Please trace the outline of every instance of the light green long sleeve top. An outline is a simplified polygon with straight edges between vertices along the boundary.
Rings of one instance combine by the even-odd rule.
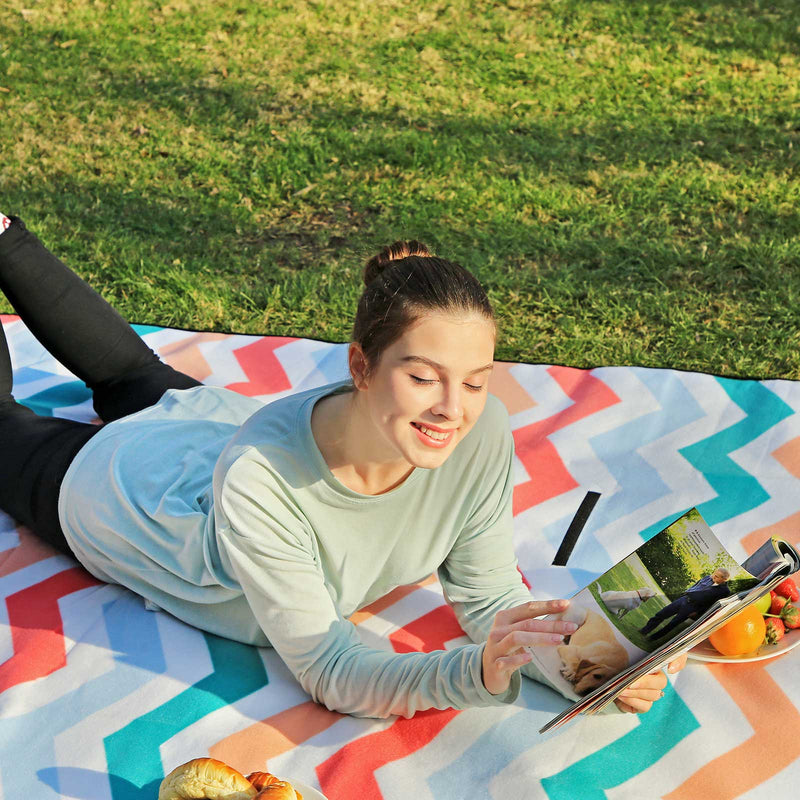
[[[157,405],[107,425],[81,449],[64,478],[59,500],[60,519],[69,544],[86,569],[101,580],[121,584],[191,625],[238,641],[273,647],[312,698],[332,709],[359,716],[411,715],[426,708],[485,706],[514,702],[520,687],[518,672],[504,696],[488,694],[481,679],[482,649],[496,612],[532,600],[518,572],[513,550],[511,504],[513,444],[507,414],[500,401],[490,395],[482,416],[443,465],[433,470],[416,468],[400,486],[380,496],[366,496],[347,489],[330,472],[311,433],[311,413],[317,400],[348,385],[336,384],[285,397],[268,405],[212,386],[168,392]],[[419,581],[437,571],[446,599],[473,643],[430,653],[395,653],[366,647],[347,617],[395,588]],[[541,675],[528,664],[526,674],[541,680]]]

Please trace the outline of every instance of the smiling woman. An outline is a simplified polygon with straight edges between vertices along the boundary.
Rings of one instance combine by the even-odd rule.
[[[368,263],[349,353],[351,380],[287,396],[268,405],[221,388],[205,386],[160,362],[120,316],[12,217],[0,231],[0,286],[40,342],[92,389],[101,427],[38,416],[13,400],[11,367],[4,338],[0,337],[0,435],[8,455],[0,466],[0,507],[79,562],[99,579],[123,585],[189,624],[236,640],[274,648],[309,694],[332,709],[361,716],[406,715],[424,709],[509,704],[520,691],[520,671],[541,680],[524,648],[551,646],[576,629],[572,623],[537,618],[566,608],[566,601],[535,602],[521,581],[512,547],[513,444],[506,409],[487,392],[496,336],[491,308],[477,280],[457,264],[431,256],[419,242],[397,242]],[[364,647],[347,617],[398,586],[417,582],[437,570],[446,597],[473,643],[445,651],[397,654]],[[627,710],[647,710],[667,681],[662,674],[644,677],[620,704]]]

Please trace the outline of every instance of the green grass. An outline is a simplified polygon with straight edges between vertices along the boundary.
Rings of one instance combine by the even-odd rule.
[[[655,614],[668,605],[670,599],[661,593],[646,600],[637,608],[627,612],[620,617],[608,611],[608,618],[627,639],[642,650],[651,652],[688,625],[684,624],[677,630],[673,630],[667,636],[659,635],[649,638],[640,633],[639,629]],[[645,585],[660,590],[657,584],[647,572],[644,578],[643,573],[632,570],[627,562],[621,562],[597,581],[599,590],[594,583],[589,587],[591,593],[600,606],[605,607],[599,596],[599,592],[612,590],[625,591]]]
[[[795,0],[661,0],[507,0],[416,3],[393,0],[94,2],[87,0],[9,0],[0,30],[0,210],[19,213],[43,239],[133,321],[193,328],[308,336],[339,341],[348,339],[364,259],[393,239],[414,237],[474,270],[486,284],[501,320],[499,358],[570,365],[629,364],[685,368],[727,375],[800,378],[800,102],[800,7]]]

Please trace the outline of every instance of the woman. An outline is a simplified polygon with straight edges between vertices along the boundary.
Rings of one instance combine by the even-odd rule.
[[[191,625],[240,641],[273,646],[308,693],[329,708],[360,716],[410,715],[421,709],[512,703],[520,689],[520,670],[541,680],[523,646],[552,646],[576,626],[536,618],[566,608],[567,601],[534,602],[520,579],[513,552],[511,506],[513,443],[504,407],[486,391],[494,354],[495,328],[491,307],[477,280],[460,266],[433,256],[418,242],[398,242],[368,262],[349,352],[351,380],[288,396],[268,405],[223,389],[205,386],[163,364],[108,304],[43,247],[17,217],[7,220],[0,232],[0,286],[35,336],[57,358],[91,388],[102,427],[37,416],[13,400],[10,363],[4,339],[0,345],[0,434],[5,456],[0,477],[0,506],[64,552],[72,553],[96,578],[122,584]],[[460,624],[475,643],[444,652],[395,654],[363,646],[347,616],[398,586],[415,582],[436,571]],[[667,678],[659,672],[644,678],[617,704],[626,711],[646,711],[661,694]]]

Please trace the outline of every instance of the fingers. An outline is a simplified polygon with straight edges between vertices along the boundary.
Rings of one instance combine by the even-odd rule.
[[[643,700],[652,703],[664,696],[664,690],[657,688],[643,688],[633,689],[629,687],[618,696],[626,702],[630,702],[636,700]]]
[[[556,599],[558,600],[540,601],[532,601],[513,608],[498,612],[495,618],[495,624],[503,626],[508,626],[530,618],[550,614],[560,613],[566,609],[569,605],[569,601],[565,599]]]
[[[632,684],[619,694],[615,702],[620,709],[629,713],[645,713],[650,710],[654,702],[662,698],[668,681],[666,676],[661,670],[644,676]]]
[[[663,691],[667,684],[667,677],[661,670],[643,676],[626,688],[625,692],[633,691],[634,692],[641,690],[654,690]]]
[[[634,689],[628,688],[618,696],[615,702],[620,709],[629,713],[645,713],[650,710],[654,702],[660,699],[664,696],[664,692],[658,688],[638,689]]]
[[[527,620],[512,627],[508,626],[493,629],[488,638],[500,653],[509,653],[521,647],[530,647],[540,645],[550,645],[563,643],[564,636],[572,633],[578,628],[575,623],[564,622],[560,620]]]
[[[558,619],[548,619],[531,618],[509,625],[495,625],[491,634],[495,641],[498,641],[506,636],[515,632],[532,633],[546,633],[566,635],[575,632],[578,627],[576,623],[565,621]]]
[[[627,713],[646,713],[652,708],[652,702],[636,698],[624,699],[618,697],[615,701],[615,703],[619,709]]]
[[[513,654],[496,658],[494,662],[498,669],[505,671],[512,672],[530,662],[532,657],[526,650]]]
[[[683,654],[671,662],[668,666],[668,671],[673,674],[678,672],[683,669],[686,665],[687,661],[687,654]]]

